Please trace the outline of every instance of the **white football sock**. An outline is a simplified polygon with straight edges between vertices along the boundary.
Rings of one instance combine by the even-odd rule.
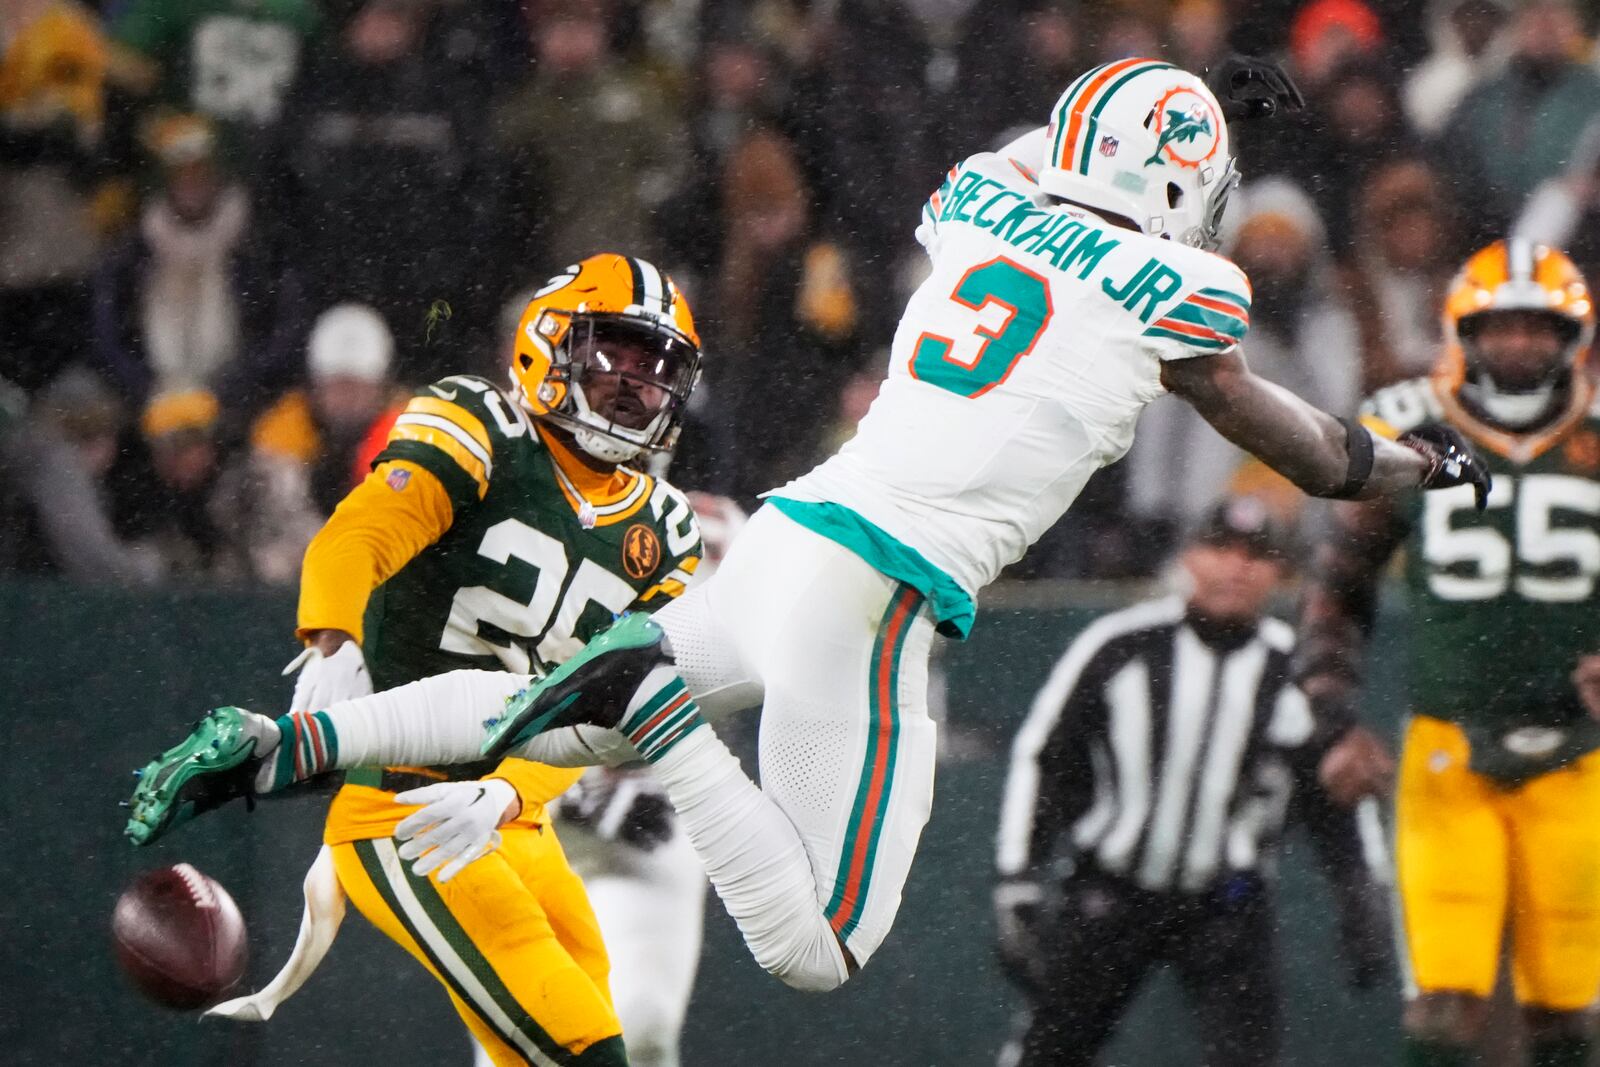
[[[809,858],[795,826],[781,808],[748,778],[737,760],[708,725],[701,725],[684,735],[653,762],[656,773],[665,786],[683,827],[725,906],[738,925],[753,956],[767,970],[798,990],[823,991],[837,987],[849,977],[842,951],[823,912]]]
[[[498,719],[508,699],[533,682],[529,676],[495,671],[462,670],[431,677],[371,695],[339,702],[324,710],[283,716],[276,722],[284,737],[277,758],[266,760],[258,774],[257,791],[264,792],[332,770],[366,766],[454,764],[480,761],[488,725]]]

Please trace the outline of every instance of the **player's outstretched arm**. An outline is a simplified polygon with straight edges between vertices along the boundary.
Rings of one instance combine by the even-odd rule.
[[[1438,426],[1403,436],[1394,442],[1377,437],[1358,424],[1334,418],[1280,387],[1252,373],[1237,348],[1226,353],[1162,362],[1162,384],[1188,402],[1225,438],[1264,461],[1308,494],[1323,497],[1366,499],[1393,495],[1415,488],[1440,488],[1460,484],[1474,484],[1482,508],[1489,489],[1489,476],[1458,434]]]

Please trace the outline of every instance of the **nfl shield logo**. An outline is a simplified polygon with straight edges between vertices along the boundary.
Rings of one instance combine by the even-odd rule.
[[[1119,141],[1116,137],[1109,135],[1103,135],[1099,143],[1098,150],[1101,155],[1109,157],[1115,156],[1119,147]]]
[[[389,473],[386,479],[386,484],[393,490],[397,492],[403,491],[408,485],[411,475],[409,470],[402,468],[395,468]]]

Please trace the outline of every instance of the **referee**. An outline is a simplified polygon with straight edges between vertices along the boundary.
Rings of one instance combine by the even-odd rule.
[[[1383,897],[1368,873],[1355,811],[1335,806],[1317,783],[1318,765],[1347,724],[1319,724],[1291,678],[1292,630],[1261,612],[1288,570],[1285,540],[1258,502],[1244,497],[1220,505],[1184,547],[1178,560],[1189,581],[1188,596],[1145,602],[1097,620],[1073,643],[1055,667],[1014,743],[999,834],[995,899],[1002,963],[1029,993],[1032,1017],[1020,1042],[1002,1054],[1002,1062],[1028,1066],[1091,1064],[1153,966],[1175,967],[1199,1021],[1206,1065],[1252,1067],[1278,1062],[1280,1010],[1274,960],[1269,852],[1298,786],[1295,815],[1308,826],[1340,906],[1341,936],[1354,985],[1371,985],[1389,966]]]

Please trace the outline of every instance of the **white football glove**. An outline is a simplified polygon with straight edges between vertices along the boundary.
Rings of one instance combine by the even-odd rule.
[[[516,799],[516,790],[507,780],[492,779],[440,783],[397,794],[396,803],[407,805],[426,805],[397,824],[393,837],[403,843],[398,852],[402,860],[416,860],[411,869],[421,878],[442,866],[437,879],[447,883],[466,866],[497,848],[502,843],[498,828],[509,805]]]
[[[308,647],[283,669],[284,676],[298,672],[289,712],[323,710],[340,701],[373,694],[372,683],[360,647],[353,641],[347,641],[328,657],[314,647]]]

